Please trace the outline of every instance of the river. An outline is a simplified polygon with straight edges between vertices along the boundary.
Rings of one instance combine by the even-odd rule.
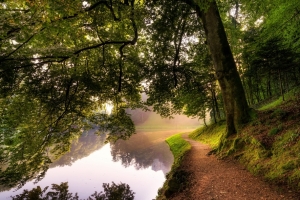
[[[157,116],[150,116],[150,120],[141,126],[137,126],[137,133],[132,136],[128,141],[120,140],[115,143],[105,144],[105,135],[99,136],[95,135],[96,128],[88,131],[84,131],[81,137],[72,144],[71,150],[50,165],[50,167],[45,176],[42,180],[35,184],[33,179],[26,183],[21,189],[17,190],[13,188],[0,193],[0,200],[11,199],[10,196],[14,196],[21,193],[25,189],[31,189],[39,185],[42,189],[54,183],[59,184],[62,182],[68,182],[70,192],[75,194],[77,192],[80,199],[86,199],[96,191],[102,191],[102,184],[115,182],[117,184],[122,182],[128,184],[135,195],[135,200],[150,200],[156,197],[158,189],[162,186],[165,179],[165,175],[170,171],[173,161],[173,156],[164,140],[168,137],[179,132],[189,131],[195,128],[195,120],[190,120],[184,121],[184,126],[181,126],[179,122],[183,122],[182,119],[166,120],[162,119],[157,123]],[[162,124],[168,124],[163,126]]]

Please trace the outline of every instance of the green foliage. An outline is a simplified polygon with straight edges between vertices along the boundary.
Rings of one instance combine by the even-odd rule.
[[[91,123],[100,126],[101,132],[107,132],[109,133],[107,139],[107,141],[109,141],[113,142],[118,140],[119,139],[128,139],[134,132],[135,134],[135,128],[129,114],[126,113],[124,109],[120,109],[115,112],[114,112],[110,115],[105,114],[101,113],[96,113],[87,118],[90,122]]]
[[[24,199],[31,200],[40,200],[53,199],[70,200],[74,200],[78,199],[77,192],[74,197],[73,194],[68,192],[68,183],[66,182],[64,182],[59,185],[55,184],[52,184],[52,188],[50,188],[54,191],[50,191],[45,194],[48,188],[48,186],[41,190],[40,186],[37,186],[37,188],[33,188],[32,190],[24,190],[22,194],[12,197],[13,200],[26,200]]]
[[[290,46],[286,46],[283,42],[284,39],[280,36],[266,39],[261,37],[261,32],[258,31],[257,36],[249,34],[246,39],[245,37],[246,46],[243,53],[243,58],[247,66],[245,72],[245,86],[247,87],[248,97],[251,104],[257,103],[265,99],[269,99],[273,97],[277,97],[281,95],[282,100],[279,99],[274,105],[275,106],[279,104],[286,99],[285,93],[299,81],[299,74],[295,67],[297,62],[297,54]],[[287,81],[286,77],[291,77]]]
[[[48,152],[55,159],[69,150],[72,142],[78,138],[83,128],[92,124],[98,125],[102,132],[109,132],[108,140],[115,141],[120,138],[126,139],[135,132],[134,126],[125,109],[150,106],[164,117],[169,117],[173,114],[180,113],[199,118],[205,118],[208,110],[216,123],[221,120],[222,107],[223,103],[220,89],[214,74],[214,68],[206,45],[205,32],[195,9],[198,5],[201,11],[206,11],[208,4],[216,2],[211,0],[171,1],[167,0],[147,1],[132,0],[94,1],[68,0],[50,1],[46,0],[32,1],[9,0],[0,2],[0,156],[0,164],[5,166],[0,173],[1,183],[11,186],[21,184],[32,178],[42,179],[52,159],[48,158]],[[286,92],[299,83],[300,74],[299,63],[300,42],[299,37],[299,1],[293,0],[288,2],[281,0],[253,1],[242,0],[238,1],[217,1],[225,25],[236,63],[246,91],[248,102],[253,105],[267,99],[281,96],[279,100],[260,109],[270,109],[290,97]],[[211,136],[208,140],[200,129],[192,136],[211,144],[214,148],[220,145],[225,127],[224,123],[219,130],[216,126],[213,131],[206,127],[205,132],[211,132]],[[227,146],[227,150],[238,148],[244,141],[236,138]],[[104,105],[109,102],[114,106],[111,115],[104,112]],[[146,103],[141,101],[140,92],[146,92],[149,97]],[[273,118],[285,119],[285,113],[275,112]],[[269,133],[275,137],[280,134],[274,130]]]
[[[48,186],[41,190],[40,186],[36,186],[38,187],[31,190],[24,190],[22,194],[12,197],[13,200],[49,200],[47,199],[55,200],[53,199],[62,200],[78,200],[79,198],[76,192],[73,197],[73,194],[68,192],[68,182],[64,182],[59,185],[56,184],[52,184],[52,191],[46,192],[48,188]],[[113,181],[111,186],[109,183],[103,183],[104,192],[99,192],[101,193],[96,192],[90,196],[87,200],[133,200],[134,198],[134,192],[131,191],[129,185],[124,183],[116,184]]]
[[[133,200],[134,198],[134,192],[131,191],[129,185],[124,183],[116,184],[113,181],[111,186],[109,183],[103,183],[104,193],[102,192],[98,193],[96,192],[92,195],[90,195],[94,198],[89,197],[88,200],[129,200]]]
[[[147,105],[152,106],[155,111],[165,117],[169,117],[173,114],[183,113],[189,116],[200,118],[205,118],[205,114],[207,109],[211,110],[220,104],[220,92],[213,74],[213,66],[208,49],[204,44],[205,40],[202,36],[203,30],[199,28],[200,24],[196,13],[190,14],[193,8],[189,5],[178,1],[169,1],[161,0],[159,1],[150,1],[145,4],[149,7],[154,7],[158,9],[151,9],[151,20],[154,22],[148,25],[147,32],[149,39],[147,42],[147,50],[150,52],[145,52],[146,63],[145,76],[147,80],[151,80],[146,92],[149,97],[147,100]],[[201,6],[208,3],[201,2]],[[159,19],[156,15],[160,15]]]

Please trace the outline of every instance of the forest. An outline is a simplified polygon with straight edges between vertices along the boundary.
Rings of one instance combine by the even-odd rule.
[[[98,134],[108,133],[108,142],[129,138],[136,131],[128,110],[138,108],[145,110],[151,109],[164,117],[171,117],[176,114],[184,114],[191,117],[203,119],[205,123],[216,123],[225,119],[227,127],[222,136],[223,140],[238,133],[241,127],[249,121],[258,106],[280,97],[284,102],[288,92],[298,87],[300,79],[299,55],[300,51],[300,2],[296,0],[269,0],[263,1],[231,0],[88,0],[1,0],[0,5],[0,159],[1,167],[0,182],[7,185],[20,185],[33,177],[42,178],[49,167],[50,160],[46,152],[50,151],[52,156],[58,158],[70,148],[72,139],[79,137],[83,129],[96,124],[99,128]],[[109,105],[112,109],[110,114],[106,109]],[[141,98],[142,94],[147,96],[146,100]]]

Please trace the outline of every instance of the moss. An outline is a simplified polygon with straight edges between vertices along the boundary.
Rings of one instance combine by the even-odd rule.
[[[298,186],[300,189],[300,180],[299,182],[300,178],[300,170],[299,169],[295,169],[295,171],[294,169],[290,177],[289,178],[289,182],[291,183],[295,181],[299,181]]]
[[[271,115],[272,118],[275,118],[281,120],[285,119],[288,115],[288,113],[281,109],[275,109],[273,113]]]
[[[268,134],[269,136],[273,136],[277,134],[280,130],[276,127],[276,128],[271,129]]]
[[[282,169],[285,170],[291,170],[295,169],[297,165],[295,161],[293,160],[289,160],[291,161],[286,162],[282,165]]]
[[[257,133],[258,124],[249,130],[243,129],[240,134],[238,134],[234,137],[227,138],[225,142],[224,147],[218,156],[232,156],[240,160],[250,172],[256,175],[261,175],[267,179],[276,182],[297,182],[297,186],[300,179],[300,173],[298,173],[300,164],[300,149],[299,134],[294,130],[284,130],[282,123],[278,124],[275,124],[276,127],[266,132],[259,132],[259,134],[265,134],[274,138],[270,148],[266,149],[259,138],[254,137]],[[195,131],[190,134],[190,137],[199,141],[207,143],[214,147],[219,143],[225,130],[224,123],[202,128]],[[274,116],[279,118],[284,112],[278,110]],[[275,121],[271,123],[272,127],[276,121]],[[290,175],[292,171],[294,175]]]
[[[168,198],[171,196],[175,193],[181,191],[187,187],[188,185],[188,178],[190,175],[189,173],[184,170],[177,170],[172,174],[172,178],[171,178],[168,183],[168,187],[164,194],[165,197]]]
[[[226,138],[228,139],[224,140],[224,144],[218,153],[219,156],[226,156],[224,157],[231,155],[235,155],[233,156],[238,157],[242,155],[243,153],[243,149],[245,146],[245,140],[239,137],[234,137],[236,138]],[[235,154],[236,152],[237,154],[237,155]]]

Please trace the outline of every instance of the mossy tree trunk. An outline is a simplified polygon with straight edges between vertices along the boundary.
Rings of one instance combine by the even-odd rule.
[[[244,90],[229,44],[227,38],[225,31],[218,9],[217,5],[215,1],[207,1],[209,5],[207,9],[201,9],[198,4],[194,3],[198,16],[201,20],[203,24],[205,31],[207,42],[212,58],[214,66],[215,72],[216,77],[220,85],[224,103],[225,107],[227,124],[227,132],[226,137],[236,133],[240,125],[248,121],[249,117],[248,111],[249,109]]]

